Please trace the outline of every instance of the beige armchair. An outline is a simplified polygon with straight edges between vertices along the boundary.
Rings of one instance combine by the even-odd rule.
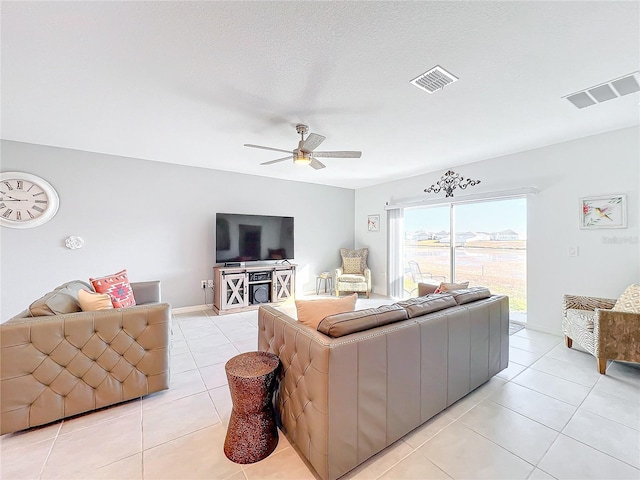
[[[640,300],[631,300],[631,303],[624,298],[630,290],[628,289],[619,300],[612,299],[571,295],[564,295],[562,329],[565,336],[566,346],[570,349],[574,341],[591,354],[597,358],[598,372],[605,375],[607,360],[618,360],[632,362],[640,362],[640,315],[631,304]]]
[[[368,248],[364,248],[356,250],[341,248],[340,252],[342,259],[342,266],[335,269],[333,273],[334,279],[334,287],[336,296],[340,296],[340,292],[350,292],[365,293],[369,299],[372,286],[371,277],[371,272],[367,265]]]

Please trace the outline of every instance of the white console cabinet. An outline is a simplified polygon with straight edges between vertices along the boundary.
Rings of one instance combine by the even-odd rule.
[[[290,264],[286,265],[271,265],[228,267],[214,267],[214,311],[219,315],[246,310],[256,309],[262,304],[283,302],[294,297],[295,289],[295,265]]]

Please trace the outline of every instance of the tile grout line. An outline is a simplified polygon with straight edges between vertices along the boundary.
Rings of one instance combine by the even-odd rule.
[[[544,458],[553,444],[554,444],[562,433],[561,431],[558,431],[540,422],[506,406],[495,402],[488,397],[484,400],[487,400],[496,404],[513,412],[514,413],[534,422],[551,430],[557,434],[554,439],[539,460],[534,464],[494,442],[480,433],[474,430],[469,427],[468,428],[494,444],[520,459],[533,466],[532,470],[527,477],[527,479],[531,477],[537,468],[539,469],[538,465]],[[525,367],[525,369],[520,372],[512,378],[506,381],[506,383],[500,388],[504,388],[507,384],[511,383],[528,389],[562,402],[566,403],[561,400],[542,393],[528,387],[519,384],[512,381],[517,377],[532,367],[533,363],[530,365]],[[547,354],[555,347],[552,347],[547,353],[543,354],[540,358],[544,357]],[[544,470],[540,469],[546,473],[548,473]]]
[[[145,479],[145,456],[144,451],[145,453],[144,426],[144,409],[143,398],[141,398],[140,405],[140,415],[141,420],[140,424],[141,438],[141,459],[140,463],[141,475],[141,479]],[[169,383],[170,381],[171,375],[169,375]],[[169,357],[169,363],[171,360]]]
[[[570,436],[563,432],[574,417],[580,408],[584,403],[589,395],[593,392],[595,387],[600,381],[602,377],[598,378],[594,384],[590,387],[568,380],[548,372],[543,372],[534,368],[533,368],[533,364],[526,369],[532,368],[535,370],[566,381],[589,388],[589,390],[587,393],[577,406],[575,406],[575,409],[560,431],[553,429],[551,429],[559,433],[551,444],[546,450],[540,460],[536,463],[535,467],[547,473],[538,466],[545,457],[549,451],[558,440],[562,436],[571,439],[587,447],[595,450],[615,460],[630,466],[638,470],[638,468],[630,464],[625,461],[618,458],[599,449],[580,440]],[[551,396],[524,385],[519,384],[515,382],[515,384],[528,389],[547,396],[556,400],[567,404],[573,406],[562,400]],[[571,364],[563,360],[557,359],[553,357],[549,357],[564,363]],[[544,353],[543,357],[547,355],[552,349],[557,347],[554,347],[545,354]],[[514,377],[514,379],[526,370],[524,370]],[[600,416],[595,414],[601,418],[605,418]],[[621,424],[612,420],[615,423]]]
[[[63,420],[59,425],[55,435],[52,443],[46,456],[39,473],[38,478],[41,479],[43,477],[46,465],[50,457],[52,451],[57,441],[60,434],[60,431],[65,420],[63,418]]]
[[[508,409],[514,413],[534,422],[555,432],[556,434],[554,439],[537,462],[533,464],[515,453],[508,450],[484,435],[482,433],[478,432],[472,428],[467,426],[463,422],[462,425],[504,450],[508,453],[513,455],[520,459],[528,464],[533,466],[533,468],[527,477],[527,479],[531,477],[537,468],[547,474],[549,473],[543,470],[538,467],[539,464],[544,458],[550,449],[556,442],[558,438],[562,435],[562,431],[556,430],[542,423],[508,407],[499,403],[495,402],[488,395],[483,401],[489,401],[501,407]],[[526,368],[520,372],[511,379],[506,381],[502,388],[510,383],[520,386],[544,395],[559,401],[566,403],[561,400],[542,393],[530,388],[512,381],[520,375],[528,370],[534,365],[532,364],[524,367]],[[556,346],[554,346],[539,358],[541,358],[545,356]],[[455,420],[457,421],[462,418],[462,416]],[[574,412],[571,418],[573,417]],[[576,409],[577,412],[577,406]]]
[[[634,468],[640,472],[640,469],[634,465],[629,464],[628,462],[603,451],[596,447],[588,444],[579,439],[573,437],[569,435],[564,433],[564,431],[573,418],[580,408],[584,403],[589,394],[593,391],[596,386],[601,380],[604,375],[604,373],[590,389],[589,392],[576,408],[569,419],[564,426],[562,431],[560,433],[564,436],[584,445],[601,453],[615,460],[630,466]],[[617,424],[625,426],[623,424],[607,419],[596,414],[598,417],[603,418]],[[608,369],[611,364],[607,366]]]
[[[461,420],[461,418],[467,414],[472,410],[485,401],[489,401],[504,408],[508,408],[490,400],[491,393],[482,399],[482,400],[465,411],[451,422],[443,427],[415,448],[413,448],[411,452],[404,456],[397,462],[396,462],[375,478],[380,478],[389,471],[410,456],[418,451],[422,447],[440,433],[452,425]],[[527,477],[528,478],[531,476],[537,467],[537,464],[535,465],[523,458],[495,442],[481,433],[466,425],[462,422],[459,424],[468,429],[491,443],[511,455],[513,455],[528,464],[534,467]],[[513,410],[509,409],[511,411],[516,414],[533,421],[552,430],[557,433],[556,439],[561,433],[539,422]],[[448,476],[451,476],[442,467],[427,457],[423,455],[423,457],[437,468]],[[511,382],[512,379],[509,380],[502,378],[500,378],[506,382],[499,388],[502,388],[506,385]],[[531,367],[524,365],[525,369],[513,377],[513,379]],[[546,353],[542,354],[540,358],[544,356],[556,346],[549,349]],[[400,440],[411,447],[412,446],[404,441],[404,435]],[[446,407],[449,408],[456,403]],[[530,353],[538,354],[535,352],[527,352]],[[518,347],[509,347],[513,349]],[[446,409],[441,412],[446,412]],[[541,458],[544,458],[544,454]]]

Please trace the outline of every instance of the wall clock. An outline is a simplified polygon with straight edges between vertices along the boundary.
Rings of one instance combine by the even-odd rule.
[[[53,218],[58,211],[59,199],[57,192],[47,181],[35,175],[21,172],[1,172],[0,177],[0,225],[13,228],[32,228],[44,224]]]

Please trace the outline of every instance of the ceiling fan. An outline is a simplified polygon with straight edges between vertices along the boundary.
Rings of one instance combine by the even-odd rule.
[[[295,164],[304,164],[309,165],[316,170],[325,168],[325,165],[316,158],[361,158],[362,151],[314,151],[325,139],[326,137],[313,133],[309,134],[305,140],[305,136],[308,132],[308,126],[303,124],[297,124],[296,129],[297,133],[301,135],[301,139],[296,149],[292,150],[287,150],[251,144],[243,144],[247,147],[290,153],[285,157],[261,163],[260,165],[271,165],[283,161],[292,159]]]

